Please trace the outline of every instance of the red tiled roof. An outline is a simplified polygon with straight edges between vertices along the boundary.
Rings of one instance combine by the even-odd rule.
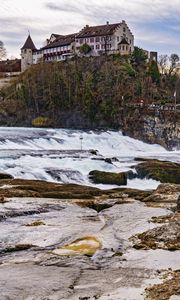
[[[83,28],[77,36],[77,38],[93,37],[96,36],[104,36],[113,34],[114,32],[122,23],[117,23],[115,24],[110,24],[95,26],[87,26]]]

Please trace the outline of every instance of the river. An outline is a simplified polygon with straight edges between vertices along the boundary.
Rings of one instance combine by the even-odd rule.
[[[138,163],[134,161],[134,157],[147,158],[157,158],[161,160],[167,160],[176,162],[180,162],[180,151],[168,151],[159,145],[151,145],[135,139],[125,136],[119,131],[87,131],[60,129],[45,129],[23,128],[0,128],[0,168],[1,172],[5,172],[10,174],[17,178],[31,179],[65,183],[74,183],[86,185],[93,185],[88,178],[89,171],[96,170],[111,172],[121,172],[131,170],[134,165]],[[157,188],[159,182],[152,180],[146,180],[135,179],[128,180],[127,187],[143,189],[152,189]],[[111,165],[104,161],[105,158],[116,158]],[[103,189],[117,186],[97,185]],[[97,155],[92,154],[90,150],[98,150]]]

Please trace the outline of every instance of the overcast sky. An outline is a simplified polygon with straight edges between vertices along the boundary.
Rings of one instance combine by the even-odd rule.
[[[168,53],[176,53],[180,54],[180,0],[0,0],[0,40],[3,41],[8,52],[8,56],[19,56],[20,50],[27,36],[29,30],[36,46],[41,47],[45,39],[49,37],[51,33],[65,34],[77,32],[88,23],[90,25],[103,24],[107,21],[111,23],[116,23],[124,19],[129,26],[135,37],[135,44],[148,50],[153,50],[163,54]]]

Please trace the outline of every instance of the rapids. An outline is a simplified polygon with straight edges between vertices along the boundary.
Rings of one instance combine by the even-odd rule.
[[[123,135],[118,131],[88,131],[57,129],[12,128],[0,128],[0,172],[6,172],[12,175],[16,178],[32,179],[36,179],[55,182],[71,183],[75,183],[87,185],[92,185],[88,177],[88,173],[93,170],[97,170],[113,172],[120,172],[130,170],[132,166],[136,164],[134,157],[149,158],[157,158],[162,160],[166,160],[180,162],[180,151],[174,151],[170,152],[158,145],[150,145]],[[128,181],[128,187],[143,189],[147,189],[156,188],[159,183],[153,180],[146,180],[134,179]],[[105,158],[112,158],[116,158],[112,165],[104,161]],[[97,185],[103,189],[110,188],[116,186]],[[98,155],[93,155],[90,150],[98,150]]]

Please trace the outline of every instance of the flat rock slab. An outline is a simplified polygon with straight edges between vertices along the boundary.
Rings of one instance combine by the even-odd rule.
[[[83,204],[79,205],[77,200],[66,200],[42,198],[12,198],[4,203],[0,203],[0,214],[7,217],[1,219],[0,226],[0,290],[1,300],[73,300],[96,299],[107,300],[111,299],[116,300],[143,300],[145,289],[150,284],[161,282],[159,275],[163,270],[180,268],[180,254],[178,250],[175,257],[173,252],[162,250],[154,250],[141,251],[133,249],[130,239],[133,235],[155,228],[161,225],[149,222],[152,218],[169,214],[167,209],[148,207],[143,203],[132,199],[130,203],[117,204],[114,198],[103,198],[104,208],[99,212],[87,206],[86,199]],[[91,242],[98,241],[99,245],[91,254],[78,251],[73,255],[57,255],[56,249],[66,249],[79,246],[79,241],[82,248],[85,241],[87,245],[91,236]]]

